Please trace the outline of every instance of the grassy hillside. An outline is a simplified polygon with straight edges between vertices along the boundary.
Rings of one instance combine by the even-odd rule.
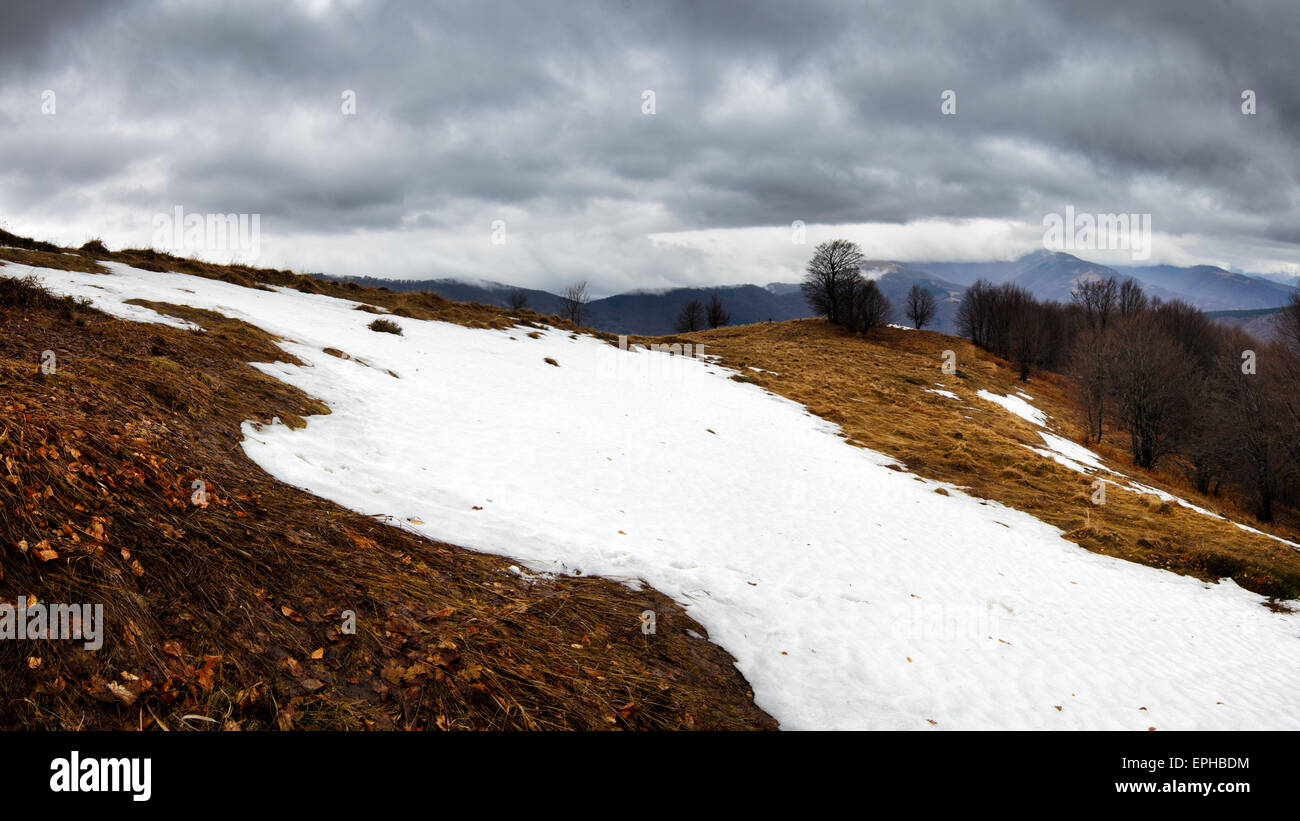
[[[149,305],[206,327],[195,332],[123,322],[8,279],[0,279],[0,465],[0,600],[29,594],[48,602],[104,602],[111,631],[97,654],[68,643],[0,643],[0,691],[6,700],[5,726],[60,728],[773,728],[724,650],[686,635],[705,631],[662,595],[592,578],[530,578],[501,559],[422,539],[278,483],[250,462],[239,447],[239,423],[277,417],[295,424],[328,408],[246,364],[288,358],[270,336],[241,322],[179,306]],[[917,475],[948,481],[1053,524],[1088,550],[1205,579],[1229,578],[1278,602],[1300,596],[1300,550],[1147,494],[1111,487],[1104,506],[1090,502],[1092,480],[1028,449],[1043,446],[1036,428],[975,393],[1026,391],[1059,435],[1080,439],[1067,380],[1050,374],[1020,384],[1007,364],[949,335],[884,328],[858,338],[817,319],[740,326],[668,338],[703,343],[744,380],[807,405],[810,411],[841,426],[848,441],[898,458]],[[217,266],[146,251],[63,250],[33,245],[0,249],[0,258],[23,264],[91,271],[109,259],[156,271],[176,270],[256,288],[273,285],[341,296],[370,305],[363,310],[495,328],[544,321],[539,315],[238,266]],[[1114,470],[1245,524],[1251,521],[1232,498],[1201,498],[1175,472],[1142,472],[1126,464],[1123,443],[1112,437],[1095,448]],[[1295,541],[1300,535],[1297,511],[1282,510],[1272,532]],[[658,634],[642,635],[637,615],[647,608],[658,612]],[[948,377],[939,370],[944,350],[955,351],[960,371]],[[43,350],[57,352],[58,374],[39,373]],[[195,505],[189,493],[195,479],[207,486],[207,505]],[[356,635],[340,631],[342,614],[357,613]]]
[[[265,332],[217,315],[176,306],[149,306],[203,323],[204,332],[118,321],[14,279],[0,278],[0,598],[104,604],[106,628],[103,649],[89,653],[76,641],[0,641],[0,691],[6,728],[241,729],[773,728],[724,650],[686,634],[706,631],[663,595],[595,578],[538,578],[517,572],[503,559],[425,540],[287,486],[266,475],[245,457],[239,443],[241,421],[280,418],[293,425],[328,408],[246,364],[289,358]],[[470,306],[374,292],[365,295],[398,311],[481,325],[510,321]],[[292,274],[185,264],[214,277],[291,284]],[[35,263],[93,267],[90,257],[38,250]],[[642,634],[638,615],[648,608],[657,612],[657,633]],[[44,375],[39,366],[45,349],[57,353],[58,372]],[[193,482],[203,481],[207,498],[195,504]],[[355,613],[356,634],[346,632],[346,610]],[[183,263],[153,259],[162,268]]]
[[[932,332],[881,328],[868,338],[853,336],[821,319],[723,329],[681,337],[702,344],[751,382],[806,405],[810,411],[841,426],[848,441],[899,458],[912,473],[969,487],[973,494],[1022,510],[1065,531],[1067,538],[1090,550],[1212,581],[1227,576],[1255,592],[1284,599],[1300,597],[1300,550],[1159,498],[1109,486],[1103,506],[1091,503],[1092,480],[1028,449],[1044,447],[1036,427],[975,394],[982,389],[1001,395],[1025,390],[1035,407],[1048,414],[1051,430],[1073,441],[1083,441],[1078,412],[1065,377],[1046,373],[1026,384],[1017,381],[1009,365],[961,339]],[[1102,445],[1093,447],[1111,468],[1144,485],[1163,490],[1236,521],[1262,529],[1234,498],[1203,498],[1173,470],[1144,471],[1131,466],[1121,434],[1111,429]],[[1300,514],[1286,509],[1272,531],[1292,541],[1300,541]],[[946,377],[940,370],[945,349],[957,354],[958,374]],[[925,390],[929,388],[954,392],[958,401]]]

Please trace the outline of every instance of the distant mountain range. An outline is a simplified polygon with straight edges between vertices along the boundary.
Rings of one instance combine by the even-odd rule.
[[[630,292],[593,300],[588,306],[588,325],[599,330],[650,336],[673,334],[676,314],[684,304],[693,299],[706,303],[716,293],[731,315],[731,324],[746,324],[769,321],[781,321],[811,316],[798,284],[774,283],[768,286],[746,285],[706,288],[680,288],[659,292]],[[488,281],[470,282],[452,279],[420,280],[394,280],[371,277],[339,277],[333,278],[371,286],[383,286],[395,291],[427,290],[453,300],[507,307],[513,292],[522,291],[527,300],[527,308],[542,314],[558,314],[562,299],[554,293]]]
[[[1068,301],[1076,283],[1113,276],[1138,280],[1150,296],[1184,300],[1208,312],[1216,312],[1216,319],[1266,330],[1269,320],[1260,317],[1286,304],[1300,281],[1300,277],[1235,273],[1212,266],[1177,267],[1173,266],[1107,267],[1062,252],[1038,251],[1015,260],[972,263],[871,261],[862,266],[865,275],[876,280],[895,307],[895,322],[904,323],[905,296],[914,283],[935,295],[939,310],[932,328],[947,333],[956,333],[956,311],[966,287],[982,277],[996,284],[1015,282],[1041,299]],[[653,336],[671,334],[677,311],[692,298],[705,302],[716,293],[731,314],[731,324],[786,320],[811,316],[797,283],[771,283],[765,286],[745,285],[674,289],[657,292],[633,291],[591,301],[588,324],[599,330]],[[512,293],[522,290],[529,308],[545,315],[559,312],[560,296],[543,290],[522,288],[498,282],[449,279],[397,280],[372,277],[327,277],[400,291],[428,290],[454,300],[507,307]],[[1259,312],[1245,319],[1221,312]]]
[[[995,283],[1014,282],[1026,288],[1041,299],[1068,301],[1075,282],[1114,277],[1121,280],[1131,277],[1139,281],[1148,295],[1167,299],[1182,299],[1206,311],[1243,310],[1279,307],[1287,303],[1296,285],[1296,277],[1286,281],[1258,275],[1235,273],[1213,266],[1177,267],[1173,266],[1111,267],[1095,264],[1063,252],[1038,251],[1012,261],[975,263],[913,263],[912,267],[925,270],[966,286],[983,277]]]

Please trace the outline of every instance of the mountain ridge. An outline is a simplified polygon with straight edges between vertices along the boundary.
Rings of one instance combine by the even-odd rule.
[[[939,309],[931,327],[947,333],[957,333],[956,315],[964,290],[978,279],[1021,285],[1040,299],[1069,302],[1071,290],[1077,282],[1111,277],[1136,279],[1148,295],[1166,300],[1180,299],[1209,312],[1269,309],[1285,306],[1295,287],[1264,276],[1233,272],[1214,266],[1104,266],[1064,252],[1040,250],[1012,260],[969,263],[872,260],[863,263],[864,272],[881,272],[874,277],[895,308],[894,321],[904,325],[905,296],[915,283],[935,295]],[[684,287],[623,292],[589,302],[587,324],[601,331],[657,336],[673,333],[675,315],[691,299],[707,302],[716,293],[731,314],[731,325],[812,317],[798,283],[770,282],[764,285],[750,284]],[[426,280],[399,280],[368,276],[338,277],[316,274],[324,279],[385,287],[397,292],[427,290],[453,300],[509,308],[511,296],[522,292],[529,308],[543,314],[559,313],[563,303],[561,296],[542,289],[516,286],[488,279],[437,278]]]

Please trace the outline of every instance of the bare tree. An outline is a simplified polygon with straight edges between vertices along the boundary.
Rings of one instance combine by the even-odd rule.
[[[878,326],[889,322],[893,317],[893,307],[874,279],[861,279],[853,288],[845,318],[845,325],[851,330],[866,333]]]
[[[992,332],[993,284],[989,281],[981,278],[967,288],[958,309],[957,320],[959,331],[962,335],[970,339],[977,347],[988,348]]]
[[[1032,331],[1027,327],[1028,321],[1027,316],[1038,303],[1029,291],[1013,283],[1008,282],[992,288],[988,296],[989,329],[986,347],[1000,357],[1010,360],[1017,359],[1029,366],[1033,365],[1032,350],[1025,350],[1025,345],[1034,345],[1034,340],[1026,336]],[[1032,357],[1025,361],[1024,356]]]
[[[1020,382],[1027,381],[1033,369],[1041,366],[1047,357],[1050,344],[1047,309],[1031,299],[1019,304],[1007,317],[1007,329],[1005,335],[1005,355],[1015,365]]]
[[[711,295],[710,300],[706,308],[706,321],[710,329],[715,329],[729,324],[731,320],[730,314],[724,307],[718,295],[715,293]]]
[[[692,299],[685,303],[676,316],[674,326],[676,331],[681,333],[702,330],[706,322],[706,313],[703,304],[698,300]]]
[[[1227,456],[1227,472],[1233,485],[1250,500],[1257,520],[1267,523],[1274,520],[1275,503],[1284,495],[1286,480],[1295,467],[1286,450],[1283,432],[1279,424],[1283,418],[1283,392],[1273,360],[1286,355],[1279,344],[1259,351],[1259,367],[1255,373],[1243,373],[1239,365],[1241,360],[1229,352],[1221,372],[1224,376],[1221,409],[1217,431]]]
[[[1151,317],[1184,351],[1192,359],[1198,371],[1207,372],[1214,367],[1220,338],[1219,328],[1199,309],[1179,298],[1153,305],[1150,311]]]
[[[1077,338],[1070,366],[1070,371],[1076,395],[1083,409],[1087,441],[1102,442],[1114,355],[1113,333],[1101,334],[1087,334]]]
[[[510,309],[518,311],[526,309],[528,304],[527,296],[522,290],[516,289],[509,294],[508,303]]]
[[[848,313],[849,301],[853,296],[856,284],[862,280],[860,268],[866,260],[857,244],[843,239],[837,239],[822,243],[816,247],[814,254],[806,269],[807,273],[801,286],[803,294],[814,314],[827,317],[832,323],[843,324]]]
[[[1099,279],[1077,282],[1070,295],[1073,301],[1082,306],[1089,326],[1094,330],[1101,331],[1106,329],[1111,315],[1115,309],[1119,294],[1119,287],[1113,276],[1105,279]]]
[[[916,329],[920,329],[930,322],[937,312],[937,304],[933,294],[914,283],[909,290],[906,301],[906,316],[913,324]]]
[[[1191,359],[1172,337],[1151,316],[1139,316],[1125,322],[1117,330],[1112,371],[1111,394],[1119,419],[1130,438],[1130,450],[1135,465],[1148,468],[1173,451],[1186,420],[1182,415],[1191,399],[1188,392],[1194,373]]]
[[[1117,305],[1118,314],[1122,317],[1131,317],[1149,308],[1149,301],[1140,283],[1129,276],[1120,286],[1118,294]]]
[[[1200,493],[1216,495],[1223,480],[1231,481],[1230,468],[1236,456],[1223,428],[1235,411],[1229,407],[1229,385],[1239,374],[1240,359],[1237,352],[1258,347],[1250,335],[1239,328],[1216,326],[1217,336],[1216,350],[1210,368],[1197,370],[1188,391],[1197,401],[1189,402],[1184,411],[1180,447],[1183,458],[1183,471]]]
[[[1285,488],[1289,491],[1286,500],[1291,507],[1300,507],[1300,347],[1293,347],[1289,342],[1280,340],[1277,344],[1268,350],[1264,373],[1270,377],[1270,411],[1274,416],[1278,436],[1285,451],[1287,474]],[[1300,305],[1300,297],[1293,300],[1292,305]]]
[[[561,303],[560,316],[571,321],[575,325],[581,325],[588,312],[588,306],[591,300],[588,293],[586,280],[567,286],[561,294]]]

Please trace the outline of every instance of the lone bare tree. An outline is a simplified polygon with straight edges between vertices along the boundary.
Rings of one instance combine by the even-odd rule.
[[[703,304],[698,300],[692,299],[685,303],[676,316],[674,325],[676,332],[691,332],[704,329],[706,321],[706,313]]]
[[[709,328],[713,329],[730,324],[731,319],[730,313],[726,310],[717,294],[716,293],[711,295],[710,301],[706,307],[706,320]]]
[[[561,295],[561,305],[560,316],[569,320],[580,327],[588,312],[588,306],[591,300],[587,290],[586,280],[566,287]]]
[[[832,323],[844,324],[855,287],[862,279],[860,268],[866,260],[857,244],[847,240],[837,239],[822,243],[816,247],[814,254],[806,269],[807,273],[801,285],[802,292],[814,314],[827,317]]]
[[[522,290],[516,289],[511,292],[508,298],[508,304],[511,310],[522,310],[527,308],[528,303],[527,296]]]
[[[922,328],[932,320],[937,312],[937,303],[932,293],[922,288],[917,284],[913,284],[908,293],[906,301],[906,316],[914,325],[916,329]]]

